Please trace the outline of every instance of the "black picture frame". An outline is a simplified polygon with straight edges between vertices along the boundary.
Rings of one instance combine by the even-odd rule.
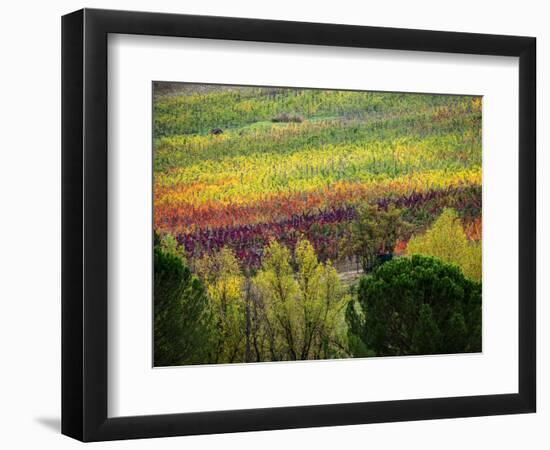
[[[232,18],[84,9],[62,17],[62,433],[83,441],[92,441],[342,425],[536,412],[536,38],[478,34]],[[519,384],[517,393],[460,397],[303,406],[109,418],[107,414],[108,385],[107,376],[107,259],[108,241],[107,212],[107,38],[110,33],[353,47],[519,57],[519,290],[517,294],[519,313]]]

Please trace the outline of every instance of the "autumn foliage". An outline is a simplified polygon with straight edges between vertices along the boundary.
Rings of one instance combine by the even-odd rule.
[[[406,251],[407,256],[416,254],[436,257],[443,261],[457,265],[468,278],[477,281],[481,281],[481,242],[472,241],[468,239],[460,219],[455,211],[451,209],[445,209],[428,230],[424,234],[413,237],[408,243]]]
[[[459,318],[457,300],[445,307],[443,297],[437,300],[443,311],[453,310],[443,322],[435,305],[416,301],[408,326],[419,326],[419,334],[398,352],[388,327],[397,326],[384,308],[374,307],[367,291],[387,265],[404,271],[425,268],[436,285],[440,274],[452,274],[455,287],[481,282],[482,177],[481,154],[481,97],[462,96],[187,84],[171,83],[170,90],[155,82],[153,109],[153,225],[157,237],[155,251],[155,365],[206,364],[314,359],[446,351],[478,351],[478,338],[466,339],[460,333],[473,330],[468,317]],[[386,289],[398,297],[398,288],[385,278]],[[371,332],[386,327],[386,334],[373,341]],[[412,289],[410,302],[420,291]]]

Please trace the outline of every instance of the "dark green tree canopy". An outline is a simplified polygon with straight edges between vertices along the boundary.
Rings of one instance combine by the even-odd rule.
[[[208,302],[202,282],[195,276],[191,272],[178,255],[167,251],[162,248],[159,241],[155,238],[154,257],[154,327],[155,341],[154,362],[155,366],[162,366],[190,364],[208,361],[209,341],[209,317]]]
[[[347,310],[347,319],[349,326],[350,343],[356,356],[367,356],[374,354],[381,356],[475,352],[481,351],[481,284],[466,279],[457,266],[445,263],[435,258],[414,255],[410,258],[398,258],[379,267],[369,276],[362,278],[359,285],[357,304],[350,303]]]

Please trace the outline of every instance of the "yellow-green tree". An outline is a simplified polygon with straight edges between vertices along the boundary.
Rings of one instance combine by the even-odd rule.
[[[204,256],[196,262],[196,271],[205,284],[215,324],[212,362],[217,363],[228,363],[245,360],[245,304],[243,296],[243,289],[245,281],[240,269],[237,258],[229,248],[225,247],[218,252]]]
[[[343,347],[343,341],[345,334],[341,332],[343,328],[343,311],[346,300],[345,293],[336,271],[329,261],[326,265],[319,262],[314,249],[310,242],[306,240],[302,240],[297,243],[295,254],[298,268],[297,278],[300,289],[300,306],[298,311],[299,323],[299,333],[301,345],[300,359],[315,359],[327,357],[335,350]]]
[[[160,235],[155,236],[158,241],[158,245],[161,250],[166,253],[171,254],[178,257],[185,264],[187,264],[187,260],[185,254],[185,249],[181,246],[179,246],[177,240],[170,234],[169,233],[159,236]]]
[[[314,359],[325,359],[339,357],[350,356],[348,352],[347,335],[347,326],[345,320],[345,310],[350,299],[345,288],[342,284],[336,270],[329,260],[322,268],[321,285],[319,294],[322,305],[322,315],[316,339],[315,353],[313,355]]]
[[[313,247],[310,242],[306,240],[302,240],[297,244],[295,252],[296,261],[298,266],[297,278],[300,289],[300,304],[298,309],[299,325],[298,329],[300,340],[300,359],[308,359],[312,347],[319,336],[323,319],[324,305],[321,295],[323,280],[323,265],[319,263]]]
[[[297,360],[299,355],[298,328],[298,305],[299,287],[290,264],[290,253],[288,249],[273,240],[266,249],[266,254],[263,260],[262,268],[255,277],[255,285],[262,300],[265,323],[269,337],[269,349],[272,360]]]
[[[331,263],[323,264],[319,262],[313,247],[309,241],[303,240],[297,243],[295,252],[296,274],[292,269],[289,250],[275,241],[270,243],[261,269],[255,279],[255,285],[262,299],[266,323],[270,337],[270,350],[275,359],[316,359],[340,356],[345,353],[345,335],[344,310],[348,299],[335,270]]]
[[[411,255],[416,254],[436,257],[444,261],[458,265],[461,269],[465,276],[475,281],[480,281],[482,274],[481,242],[473,242],[468,240],[459,217],[453,209],[446,208],[427,231],[423,235],[411,237],[406,249],[406,254]]]

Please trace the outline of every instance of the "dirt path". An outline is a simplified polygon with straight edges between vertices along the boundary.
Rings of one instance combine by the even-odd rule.
[[[362,270],[352,270],[354,271],[339,272],[338,275],[342,283],[349,285],[351,284],[363,274]]]

